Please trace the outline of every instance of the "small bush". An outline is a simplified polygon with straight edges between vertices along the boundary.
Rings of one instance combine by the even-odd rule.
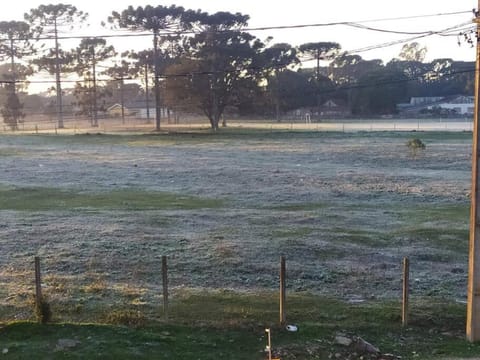
[[[426,146],[420,139],[416,138],[413,138],[409,140],[406,145],[410,150],[411,151],[413,156],[415,157],[418,153],[419,150],[425,150]]]
[[[416,138],[412,138],[407,142],[407,146],[411,149],[425,149],[426,147],[425,145],[420,139]]]

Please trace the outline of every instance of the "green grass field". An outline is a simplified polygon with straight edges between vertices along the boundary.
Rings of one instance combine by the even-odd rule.
[[[334,339],[336,335],[359,336],[379,348],[382,353],[394,354],[405,359],[438,359],[450,357],[476,357],[480,352],[480,345],[472,345],[464,340],[465,305],[423,298],[413,301],[411,308],[410,325],[403,328],[400,323],[400,304],[396,302],[371,302],[354,305],[327,298],[304,294],[288,295],[287,305],[287,322],[298,325],[299,332],[289,332],[277,325],[278,303],[274,294],[247,295],[230,292],[202,293],[186,294],[171,305],[169,320],[152,321],[144,318],[140,313],[126,309],[114,311],[109,314],[110,324],[74,323],[61,323],[42,325],[29,322],[16,322],[0,325],[0,350],[9,351],[1,357],[8,359],[26,359],[30,358],[47,359],[211,359],[266,359],[266,354],[262,352],[266,345],[265,328],[271,328],[274,353],[285,359],[327,359],[336,355],[343,359],[359,359],[362,354],[352,346],[348,347],[337,344]],[[363,359],[376,358],[371,355],[363,354]]]
[[[203,130],[182,133],[135,135],[55,135],[0,136],[0,323],[0,359],[265,359],[265,328],[272,328],[274,348],[282,359],[378,359],[334,342],[337,333],[359,336],[386,352],[408,359],[474,358],[480,356],[480,348],[465,341],[465,310],[471,133],[355,133],[235,129],[226,129],[216,134]],[[52,308],[52,324],[36,325],[33,309],[33,256],[41,256],[44,293]],[[297,324],[300,330],[294,334],[278,327],[278,257],[287,256],[287,322]],[[410,325],[403,329],[400,324],[401,262],[404,256],[411,258],[412,300]],[[170,307],[168,321],[162,316],[161,257],[165,254],[169,260]],[[420,137],[428,147],[413,158],[405,145],[411,137]]]

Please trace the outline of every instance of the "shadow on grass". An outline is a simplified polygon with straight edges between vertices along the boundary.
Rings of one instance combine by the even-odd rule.
[[[168,320],[163,320],[161,307],[157,307],[140,323],[127,323],[131,326],[95,324],[69,324],[61,323],[44,325],[28,322],[14,322],[0,326],[1,347],[9,352],[3,358],[8,359],[41,358],[137,359],[265,359],[263,351],[266,342],[264,331],[267,326],[272,329],[274,347],[282,356],[282,360],[295,359],[327,359],[333,352],[348,356],[355,351],[337,344],[334,339],[337,333],[359,336],[380,348],[383,353],[392,353],[406,359],[438,359],[449,356],[470,357],[480,354],[480,345],[467,343],[464,339],[465,305],[428,298],[415,299],[411,305],[410,325],[403,329],[400,323],[400,302],[370,302],[353,305],[337,300],[304,293],[289,294],[287,298],[287,322],[297,324],[300,331],[292,333],[278,326],[278,301],[275,293],[244,294],[232,291],[198,292],[185,290],[172,299]],[[141,316],[131,309],[119,309],[116,314]]]

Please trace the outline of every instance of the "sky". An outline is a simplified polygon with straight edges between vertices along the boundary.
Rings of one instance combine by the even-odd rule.
[[[342,25],[308,27],[296,29],[257,31],[251,32],[263,41],[270,36],[274,37],[272,43],[289,43],[295,46],[308,42],[329,41],[338,42],[344,51],[355,53],[366,59],[381,59],[386,62],[399,55],[403,43],[415,41],[428,48],[425,62],[438,58],[451,58],[455,60],[475,61],[475,49],[462,38],[456,35],[463,29],[473,29],[472,21],[473,17],[472,9],[477,8],[478,4],[476,0],[404,0],[400,1],[378,0],[297,0],[293,2],[274,0],[181,0],[177,1],[117,0],[113,1],[71,0],[60,1],[74,5],[79,9],[89,13],[89,26],[73,32],[68,35],[101,35],[109,33],[110,29],[102,28],[100,24],[108,18],[112,11],[120,12],[129,6],[161,5],[168,6],[173,4],[191,9],[199,9],[212,13],[219,11],[239,12],[250,15],[249,28],[259,27],[310,24],[320,24],[336,22],[352,22],[382,30],[412,33],[431,31],[435,32],[450,29],[449,36],[433,35],[414,39],[417,35],[375,31]],[[20,0],[13,6],[4,6],[0,15],[0,21],[23,20],[24,13],[43,4],[58,3],[54,1],[30,0]],[[139,50],[151,47],[151,39],[146,38],[112,38],[108,40],[118,51]],[[402,43],[367,51],[358,51],[368,47],[398,41]],[[67,49],[75,47],[79,40],[63,41],[62,46]],[[443,14],[453,12],[465,12],[457,15],[441,16],[422,16],[427,15]]]

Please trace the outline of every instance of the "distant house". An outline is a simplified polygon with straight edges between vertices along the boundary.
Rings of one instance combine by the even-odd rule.
[[[348,116],[352,114],[347,104],[340,100],[335,100],[329,99],[319,107],[318,110],[320,117],[339,117]]]
[[[290,117],[304,121],[309,121],[309,119],[316,121],[320,121],[326,118],[332,118],[347,117],[351,115],[351,111],[345,102],[336,99],[334,100],[330,99],[321,105],[317,107],[305,107],[299,108],[289,112],[288,114]]]
[[[107,108],[107,115],[110,117],[121,117],[122,115],[122,105],[117,103]],[[123,107],[123,111],[125,116],[126,116],[130,115],[130,111],[124,106]]]
[[[429,104],[443,100],[446,97],[412,97],[409,104],[413,106],[421,106],[427,104]]]
[[[465,115],[469,115],[474,113],[474,104],[475,100],[474,96],[459,96],[443,101],[436,105],[438,107],[442,109],[448,109],[452,111],[456,114]]]
[[[397,104],[397,108],[400,114],[407,115],[433,114],[452,115],[464,115],[464,116],[473,114],[474,110],[474,96],[456,95],[455,96],[437,97],[412,97],[409,103],[405,103]]]
[[[135,109],[135,114],[137,118],[146,119],[149,117],[151,118],[155,118],[156,116],[156,110],[155,106],[148,108],[148,112],[146,107],[140,107]],[[162,118],[166,118],[168,117],[169,109],[166,107],[161,107],[160,112],[160,117]],[[171,109],[170,112],[171,114]]]

